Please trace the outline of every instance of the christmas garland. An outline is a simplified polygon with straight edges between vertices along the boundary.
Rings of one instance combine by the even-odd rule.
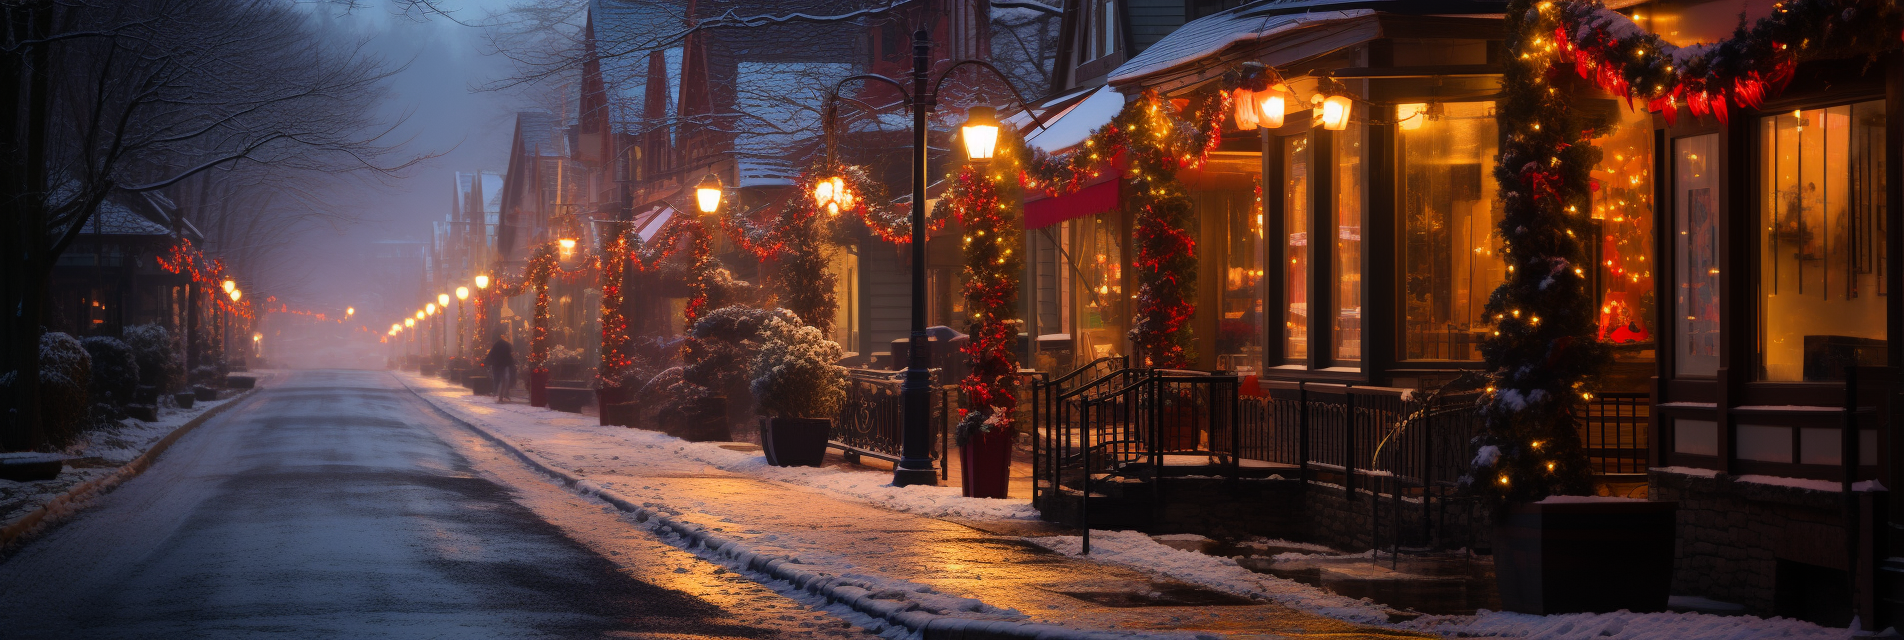
[[[963,294],[972,317],[968,330],[969,340],[962,350],[971,362],[967,376],[959,383],[966,400],[957,434],[961,444],[974,433],[1009,428],[1011,412],[1016,405],[1017,365],[1013,348],[1021,323],[1016,312],[1023,261],[1016,248],[1023,245],[1021,199],[1017,187],[1019,174],[1017,164],[1005,159],[1000,166],[982,167],[966,164],[954,177],[943,202],[964,227],[963,252],[965,258]]]
[[[1173,368],[1187,366],[1193,359],[1194,336],[1189,321],[1195,313],[1196,246],[1188,228],[1195,222],[1192,204],[1175,172],[1199,166],[1220,143],[1221,127],[1229,107],[1230,92],[1218,90],[1204,92],[1187,101],[1167,100],[1150,90],[1126,105],[1115,118],[1089,135],[1079,150],[1059,157],[1037,152],[1027,154],[1022,178],[1026,187],[1042,189],[1053,196],[1078,190],[1084,181],[1098,175],[1108,161],[1122,155],[1131,163],[1130,189],[1123,203],[1135,213],[1136,310],[1130,336],[1146,366]]]
[[[1710,114],[1725,122],[1732,106],[1754,108],[1791,78],[1798,62],[1810,58],[1876,53],[1896,48],[1903,23],[1898,10],[1878,0],[1795,0],[1778,5],[1772,15],[1716,44],[1675,47],[1595,0],[1513,0],[1506,11],[1508,58],[1498,119],[1505,136],[1496,170],[1505,215],[1498,227],[1508,272],[1485,306],[1496,326],[1481,348],[1491,380],[1480,405],[1487,432],[1480,439],[1467,486],[1496,503],[1535,501],[1552,494],[1584,494],[1591,489],[1591,471],[1574,420],[1581,400],[1591,400],[1591,379],[1611,360],[1610,347],[1597,339],[1598,312],[1584,267],[1589,259],[1588,239],[1596,237],[1591,224],[1592,170],[1602,155],[1590,142],[1606,125],[1574,113],[1557,81],[1563,64],[1592,84],[1629,100],[1639,99],[1672,123],[1682,102],[1696,118]]]
[[[157,263],[162,270],[174,274],[187,274],[194,283],[217,291],[227,276],[225,262],[217,258],[207,260],[188,238],[180,238],[164,255],[155,256]],[[230,300],[229,296],[209,294],[205,297],[216,307],[248,321],[255,318],[250,304],[243,304]]]
[[[634,361],[627,353],[626,316],[622,313],[624,278],[630,247],[628,240],[631,231],[628,224],[615,224],[610,236],[606,240],[599,262],[599,286],[602,292],[600,319],[601,342],[600,359],[597,375],[600,389],[618,386],[620,373]]]

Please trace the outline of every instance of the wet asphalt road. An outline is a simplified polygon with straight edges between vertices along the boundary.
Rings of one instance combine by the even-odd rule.
[[[513,489],[470,463],[452,425],[382,372],[297,372],[282,375],[264,390],[182,438],[149,470],[0,564],[0,637],[331,637],[502,638],[539,637],[799,637],[856,635],[848,626],[657,543],[579,499],[518,500],[519,491],[550,493],[545,488]],[[580,543],[563,526],[593,527]]]

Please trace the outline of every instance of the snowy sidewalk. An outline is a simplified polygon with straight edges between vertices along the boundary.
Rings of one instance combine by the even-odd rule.
[[[1239,637],[1333,634],[1398,637],[1422,635],[1685,640],[1771,638],[1846,638],[1849,632],[1786,620],[1670,613],[1539,616],[1491,612],[1475,616],[1416,616],[1244,569],[1233,560],[1173,549],[1135,532],[1094,532],[1092,556],[1077,556],[1078,537],[1052,534],[1026,500],[963,499],[953,487],[891,487],[890,472],[846,465],[821,468],[772,468],[751,447],[689,442],[647,430],[599,426],[595,418],[494,401],[437,379],[398,373],[403,381],[434,405],[515,448],[533,461],[572,478],[577,488],[622,500],[668,523],[647,525],[734,557],[791,559],[800,571],[867,586],[870,608],[915,609],[948,616],[1130,633]]]
[[[131,418],[120,420],[117,427],[90,432],[61,453],[70,457],[59,475],[52,479],[26,482],[0,480],[0,543],[10,544],[14,539],[56,523],[80,508],[91,498],[140,473],[144,468],[134,468],[133,463],[159,449],[168,437],[188,426],[195,427],[214,413],[249,396],[254,390],[232,390],[219,400],[197,402],[189,409],[162,405],[156,422],[145,422]],[[259,385],[266,383],[270,374],[263,371]]]

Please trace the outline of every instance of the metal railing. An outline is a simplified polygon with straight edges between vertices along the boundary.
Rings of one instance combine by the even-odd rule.
[[[1644,476],[1647,471],[1648,447],[1648,426],[1651,414],[1650,393],[1599,393],[1587,402],[1581,416],[1580,433],[1585,452],[1596,475],[1605,476]]]
[[[851,463],[863,456],[895,463],[902,457],[904,422],[901,388],[905,371],[848,369],[847,396],[832,424],[828,446],[842,451]],[[940,470],[941,479],[949,479],[949,466],[946,461],[950,437],[956,421],[959,398],[958,386],[935,384],[931,392],[931,456]],[[935,381],[941,370],[933,369]]]

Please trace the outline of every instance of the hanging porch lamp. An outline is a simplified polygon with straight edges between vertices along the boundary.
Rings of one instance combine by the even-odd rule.
[[[968,119],[962,126],[962,138],[967,154],[968,159],[977,162],[988,162],[994,155],[1000,125],[996,117],[995,108],[987,106],[976,106],[968,110]]]
[[[703,213],[714,213],[719,207],[723,192],[723,186],[719,177],[713,173],[709,173],[696,185],[695,190],[698,208]]]

